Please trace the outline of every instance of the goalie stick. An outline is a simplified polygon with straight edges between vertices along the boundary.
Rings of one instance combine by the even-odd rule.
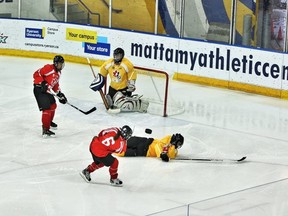
[[[193,161],[208,162],[241,162],[245,160],[246,158],[246,156],[243,157],[239,159],[224,159],[208,158],[176,158],[173,160],[189,160]]]
[[[70,104],[67,100],[66,104],[67,104],[79,111],[86,115],[87,115],[97,110],[97,109],[98,108],[94,107],[87,111],[84,111],[80,109],[74,105]],[[59,99],[56,94],[54,94],[50,92],[51,96],[52,94],[53,96],[58,98]]]
[[[118,108],[113,109],[109,108],[109,105],[106,99],[102,89],[101,89],[97,91],[99,91],[99,92],[105,107],[108,113],[114,114],[119,113],[120,113],[121,110]],[[89,58],[87,58],[87,61],[93,74],[93,75],[95,79],[96,75],[93,68]]]

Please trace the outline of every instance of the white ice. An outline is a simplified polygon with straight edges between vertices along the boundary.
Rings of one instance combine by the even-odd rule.
[[[288,186],[288,103],[284,100],[228,90],[196,85],[170,80],[170,97],[183,106],[185,112],[165,118],[157,115],[134,113],[122,113],[115,115],[106,113],[99,94],[90,90],[89,86],[93,79],[89,66],[76,64],[67,62],[61,78],[61,86],[70,103],[86,111],[96,105],[98,110],[88,115],[84,115],[68,105],[58,104],[55,121],[58,125],[57,138],[43,139],[41,135],[41,116],[33,96],[32,73],[51,60],[0,56],[0,111],[1,115],[0,126],[0,216],[88,216],[93,215],[110,216],[139,215],[240,216],[283,216],[288,214],[288,195],[286,191]],[[88,184],[79,176],[79,172],[92,162],[88,147],[92,137],[102,129],[113,126],[122,126],[129,124],[134,130],[134,135],[160,138],[173,133],[181,133],[185,138],[185,143],[179,151],[179,157],[202,158],[218,158],[237,159],[247,155],[247,161],[242,163],[219,163],[171,160],[168,164],[156,158],[119,158],[119,176],[125,184],[122,188],[109,186],[109,176],[107,168],[95,171],[92,176],[93,180],[104,184]],[[153,131],[151,135],[144,134],[145,128],[151,128]]]

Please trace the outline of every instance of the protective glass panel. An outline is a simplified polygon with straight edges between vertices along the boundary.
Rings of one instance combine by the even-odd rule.
[[[174,23],[175,33],[174,35],[180,37],[184,35],[180,32],[183,32],[182,27],[182,17],[183,11],[182,9],[184,5],[184,0],[169,0],[171,1],[167,1],[167,6],[169,11],[170,9],[170,14],[172,22]]]
[[[104,20],[101,19],[104,15],[106,13],[100,10],[102,3],[104,0],[102,2],[100,1],[82,0],[78,0],[79,8],[86,13],[85,15],[83,14],[84,21],[86,18],[86,23],[84,24],[87,24],[99,26],[103,23],[100,22]],[[106,20],[108,20],[108,16],[107,15]],[[105,10],[106,12],[107,14],[107,10]],[[101,14],[102,12],[102,16]]]
[[[11,18],[11,17],[16,18],[18,18],[18,5],[19,7],[18,1],[8,0],[0,0],[0,17]]]
[[[234,44],[248,46],[255,46],[256,36],[255,32],[256,28],[255,16],[256,10],[256,2],[252,0],[239,0],[241,1],[237,1],[236,7],[235,20],[235,39]]]
[[[283,0],[279,1],[273,1],[271,5],[272,6],[271,23],[271,47],[273,50],[277,50],[281,51],[284,50],[285,44],[286,33],[287,15],[287,0]]]
[[[68,0],[67,9],[67,22],[74,23],[88,24],[87,23],[87,12],[81,7],[80,3],[76,0]]]
[[[163,34],[168,35],[174,37],[179,37],[180,28],[181,24],[181,4],[182,0],[159,0],[158,11],[157,30],[157,34]],[[155,23],[155,18],[154,21]]]
[[[198,32],[197,39],[204,33],[203,29],[206,29],[206,35],[205,39],[207,40],[221,42],[225,43],[229,43],[230,32],[231,10],[231,5],[233,1],[229,0],[216,0],[212,1],[208,0],[198,0],[196,1],[195,2],[195,6],[198,12],[197,13],[202,15],[204,11],[204,15],[205,19],[201,19],[200,23],[201,23],[200,27],[201,35]],[[197,32],[198,30],[199,24],[197,23],[198,25],[194,27]],[[201,1],[202,3],[202,9],[201,6]],[[207,24],[204,23],[206,20]]]
[[[80,0],[68,0],[67,9],[67,22],[73,23],[84,24],[90,24],[90,15],[89,8]]]
[[[212,9],[208,10],[209,6],[207,9],[203,7],[203,4],[201,0],[190,1],[186,0],[181,2],[184,4],[183,9],[183,31],[182,33],[183,37],[199,39],[206,39],[206,37],[208,30],[209,26],[205,12],[209,13],[208,12]]]
[[[286,25],[287,15],[287,11],[286,7],[287,3],[286,0],[277,1],[267,0],[261,0],[257,2],[257,6],[258,10],[257,15],[257,29],[256,46],[258,47],[276,50],[284,50],[285,44]]]
[[[115,28],[131,30],[153,33],[154,32],[155,12],[155,1],[147,0],[141,0],[125,1],[128,3],[124,4],[122,0],[112,0],[112,28]],[[106,0],[106,4],[110,1]]]
[[[50,0],[50,11],[55,20],[64,22],[65,20],[65,1],[63,0]]]
[[[49,1],[41,0],[35,1],[31,0],[27,0],[23,1],[23,0],[21,2],[21,11],[20,9],[21,18],[33,19],[46,20],[57,20],[50,11],[50,3]]]

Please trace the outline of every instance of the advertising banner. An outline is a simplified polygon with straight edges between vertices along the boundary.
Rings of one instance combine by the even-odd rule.
[[[287,90],[288,70],[288,59],[285,53],[272,52],[256,49],[226,45],[201,41],[187,40],[156,35],[89,26],[55,22],[48,22],[27,20],[5,19],[0,19],[0,49],[10,49],[64,54],[82,57],[87,57],[99,60],[105,60],[112,56],[112,51],[119,46],[125,50],[125,55],[137,66],[167,71],[171,76],[175,72],[190,75],[259,86],[277,89],[283,89]]]

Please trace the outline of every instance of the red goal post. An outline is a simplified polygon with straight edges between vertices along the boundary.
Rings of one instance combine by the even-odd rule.
[[[165,84],[163,88],[164,93],[163,104],[163,112],[162,116],[165,117],[167,117],[168,116],[167,111],[167,106],[169,81],[169,76],[167,72],[159,70],[148,68],[141,67],[137,66],[134,67],[138,74],[143,74],[154,77],[154,76],[157,77],[157,76],[164,77],[165,79]],[[137,85],[136,83],[136,87],[137,89]],[[156,88],[155,84],[154,87]],[[145,94],[144,97],[145,99]],[[138,81],[137,83],[139,83]]]

